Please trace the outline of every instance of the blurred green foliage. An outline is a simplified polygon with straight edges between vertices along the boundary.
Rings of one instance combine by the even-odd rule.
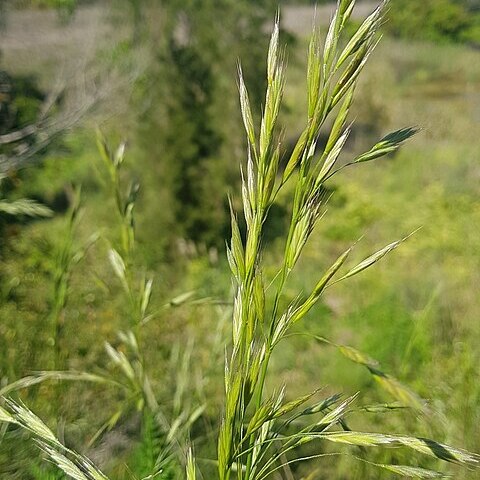
[[[14,6],[18,8],[33,8],[48,9],[52,8],[60,11],[64,11],[69,13],[73,13],[78,6],[84,4],[93,3],[94,0],[13,0]]]
[[[480,14],[477,9],[473,8],[474,3],[464,0],[425,0],[421,1],[411,0],[398,0],[391,2],[391,12],[389,20],[386,25],[386,29],[394,35],[412,39],[422,39],[439,42],[451,42],[480,44]]]
[[[14,0],[15,6],[19,8],[31,8],[48,9],[52,8],[57,10],[59,20],[63,23],[70,21],[76,10],[79,4],[88,3],[88,1],[76,0]]]
[[[38,80],[31,75],[29,76],[15,75],[13,78],[6,70],[0,70],[0,136],[18,130],[35,122],[39,114],[42,104],[47,95],[41,89],[38,84]],[[9,146],[8,144],[2,142],[0,153],[5,153]]]
[[[140,108],[138,126],[135,139],[144,154],[142,162],[148,174],[146,186],[156,198],[148,197],[148,205],[159,205],[148,209],[150,218],[145,227],[165,245],[171,247],[173,237],[180,237],[211,247],[222,248],[229,226],[228,208],[226,200],[228,189],[237,183],[238,161],[245,151],[242,135],[237,134],[240,124],[237,112],[235,76],[237,59],[241,60],[251,85],[251,94],[257,104],[261,104],[260,96],[264,86],[261,72],[264,67],[263,53],[267,44],[267,36],[262,27],[274,14],[274,2],[266,0],[260,2],[223,0],[215,2],[170,0],[149,5],[155,13],[153,18],[162,19],[160,31],[157,24],[143,23],[141,32],[136,32],[136,38],[141,38],[151,50],[151,60],[135,96],[134,105]],[[160,186],[161,192],[154,191],[153,184]],[[216,18],[221,18],[222,22],[211,22]],[[152,231],[155,225],[160,230]]]

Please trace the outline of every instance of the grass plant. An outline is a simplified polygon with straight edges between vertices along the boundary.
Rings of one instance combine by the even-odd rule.
[[[51,334],[49,340],[53,350],[52,356],[53,366],[53,370],[62,370],[66,368],[65,364],[67,353],[62,345],[65,319],[65,309],[67,304],[70,286],[70,279],[73,267],[82,260],[89,249],[98,239],[98,234],[93,234],[82,246],[75,246],[75,240],[78,226],[81,216],[81,190],[77,189],[73,194],[73,200],[67,214],[67,223],[64,236],[60,241],[57,251],[55,252],[53,278],[53,289],[48,323],[51,327]]]
[[[205,409],[190,393],[187,376],[191,360],[191,347],[173,348],[175,352],[172,368],[175,372],[174,378],[164,375],[160,380],[165,389],[174,392],[168,406],[159,403],[162,392],[155,391],[151,378],[147,371],[141,342],[142,332],[148,322],[155,317],[149,307],[154,279],[148,277],[137,264],[135,256],[135,233],[134,209],[138,184],[132,184],[125,190],[121,171],[124,165],[125,145],[121,144],[115,151],[111,150],[103,136],[98,132],[98,147],[106,168],[107,178],[105,185],[114,200],[118,219],[119,239],[114,246],[109,242],[108,257],[113,271],[123,289],[126,306],[126,329],[117,332],[118,339],[115,343],[105,342],[105,350],[110,361],[110,368],[100,374],[65,370],[65,352],[61,349],[62,331],[72,268],[85,254],[88,248],[99,236],[94,234],[82,249],[74,248],[74,238],[80,210],[80,196],[79,191],[69,211],[66,235],[62,240],[56,257],[52,307],[49,318],[52,329],[52,349],[53,369],[34,373],[0,388],[0,396],[10,395],[19,390],[26,389],[47,381],[96,383],[116,387],[121,393],[122,401],[89,441],[90,447],[97,444],[100,438],[111,430],[125,417],[135,412],[139,412],[141,425],[140,440],[132,455],[131,462],[135,473],[160,478],[166,472],[172,473],[184,460],[183,446],[186,442],[189,430]],[[82,468],[87,460],[68,449],[56,449],[61,443],[57,441],[42,445],[43,452],[68,475],[77,475],[72,478],[92,478]],[[36,416],[21,405],[10,402],[11,411],[17,414],[25,413],[24,418],[34,419],[30,431],[39,435],[38,424],[42,423]],[[173,298],[163,308],[175,308],[189,301],[192,296],[191,292]],[[61,397],[65,390],[62,385],[54,411],[58,413],[61,408]],[[54,435],[50,433],[40,441],[50,441]],[[16,420],[11,422],[17,425],[27,425]]]
[[[245,240],[241,235],[236,214],[232,209],[232,238],[227,253],[235,287],[232,340],[232,349],[225,367],[225,405],[218,441],[218,472],[220,480],[228,480],[234,471],[236,478],[248,480],[267,478],[280,468],[288,469],[288,465],[303,459],[284,460],[300,445],[320,439],[360,446],[381,446],[384,439],[389,446],[396,442],[425,453],[430,442],[409,437],[391,436],[357,432],[331,432],[338,425],[345,427],[343,419],[357,396],[341,401],[338,396],[329,402],[324,399],[310,407],[304,407],[316,392],[285,403],[285,385],[270,394],[265,394],[265,382],[271,357],[277,346],[314,306],[326,289],[367,269],[401,244],[406,238],[390,243],[334,279],[345,263],[353,247],[346,250],[322,276],[306,298],[300,295],[282,312],[280,306],[285,286],[317,222],[325,212],[327,181],[344,168],[382,157],[398,149],[402,143],[416,133],[417,128],[404,128],[386,136],[365,153],[338,167],[338,159],[351,131],[347,119],[360,73],[378,42],[378,29],[383,21],[386,2],[382,3],[360,26],[350,39],[342,44],[342,33],[356,3],[351,0],[339,0],[322,49],[318,32],[313,30],[308,53],[307,81],[308,113],[307,124],[286,164],[284,171],[280,173],[281,141],[277,126],[285,80],[285,55],[279,44],[278,17],[271,38],[267,62],[267,90],[259,132],[255,131],[253,116],[241,70],[239,76],[240,103],[248,142],[248,157],[242,179],[243,213],[247,227]],[[264,272],[262,234],[270,210],[279,192],[289,180],[295,181],[291,220],[287,235],[282,265],[273,279],[267,279]],[[394,379],[378,374],[362,355],[349,347],[339,347],[343,354],[357,362],[365,364],[397,397],[419,406],[419,401]],[[323,417],[307,425],[298,432],[291,433],[289,414],[295,418],[323,413]],[[478,463],[478,457],[453,453],[442,456],[439,451],[450,451],[448,446],[429,450],[439,458]],[[327,142],[321,153],[316,155],[318,137],[327,118],[335,113]],[[415,476],[425,478],[436,473],[418,469]],[[392,471],[405,472],[411,467],[384,466]],[[269,287],[274,291],[272,304],[266,308]],[[295,416],[294,411],[302,406],[304,410]]]
[[[392,242],[351,266],[346,265],[355,245],[346,249],[316,281],[306,296],[300,292],[292,302],[286,301],[286,290],[307,244],[317,224],[327,211],[329,181],[345,169],[389,155],[417,132],[417,128],[403,128],[385,136],[364,153],[344,162],[341,156],[352,128],[348,119],[361,72],[378,42],[378,30],[384,20],[386,2],[382,2],[350,38],[345,38],[345,29],[356,0],[339,0],[324,42],[315,28],[308,49],[307,86],[307,122],[290,156],[283,163],[282,142],[284,135],[278,125],[285,82],[285,53],[279,42],[279,18],[276,19],[267,58],[267,88],[260,128],[256,128],[241,67],[239,71],[240,105],[248,143],[247,162],[242,168],[242,200],[246,231],[244,235],[231,200],[231,241],[226,250],[234,288],[231,340],[228,345],[223,379],[225,394],[222,416],[217,437],[217,458],[215,463],[219,480],[263,480],[269,478],[294,478],[295,464],[316,459],[347,456],[390,473],[410,478],[445,478],[443,473],[419,465],[412,455],[417,454],[473,468],[480,465],[480,456],[429,439],[401,434],[358,431],[350,429],[349,417],[367,411],[380,412],[408,408],[424,413],[426,405],[421,398],[395,378],[382,371],[376,361],[354,348],[321,336],[313,336],[313,340],[337,349],[344,357],[367,368],[375,380],[396,400],[390,404],[358,406],[358,394],[345,397],[340,394],[324,395],[321,387],[292,400],[287,400],[286,385],[268,386],[273,383],[271,361],[284,339],[298,333],[296,329],[320,300],[326,290],[369,269],[404,242],[410,235]],[[185,378],[180,383],[180,391],[171,394],[176,415],[170,420],[154,392],[141,347],[142,328],[152,318],[149,309],[153,281],[135,269],[135,233],[134,210],[138,186],[132,185],[125,193],[121,180],[121,169],[124,162],[124,145],[114,153],[100,137],[99,146],[109,174],[109,186],[115,200],[121,233],[119,244],[109,249],[110,262],[128,301],[128,330],[119,333],[120,346],[106,345],[109,357],[120,373],[119,378],[109,379],[126,391],[126,398],[147,418],[154,418],[163,434],[158,460],[143,478],[160,478],[172,450],[185,451],[186,479],[193,480],[201,475],[201,458],[195,458],[194,446],[186,448],[188,430],[202,412],[202,406],[190,410],[181,408]],[[78,480],[107,480],[106,476],[84,456],[64,446],[42,420],[21,404],[7,399],[0,409],[0,422],[29,431],[48,459],[69,477]],[[272,276],[266,266],[265,227],[274,204],[288,186],[293,193],[290,218],[281,262]],[[383,463],[367,458],[371,447],[408,450],[412,461],[407,466],[397,462]],[[31,379],[31,384],[55,376],[67,378],[68,373],[51,372]],[[106,426],[113,425],[121,414],[116,411]],[[105,381],[99,377],[81,378],[79,373],[77,380]],[[320,146],[319,137],[327,130],[325,145]],[[6,387],[0,393],[5,395],[16,389]],[[305,455],[305,446],[316,450]],[[182,368],[183,376],[188,375],[188,368]]]
[[[138,468],[143,471],[139,474],[160,478],[164,470],[175,471],[173,465],[181,463],[183,459],[183,445],[186,441],[188,431],[202,413],[205,407],[193,401],[185,402],[188,381],[186,377],[190,362],[190,350],[187,346],[178,352],[175,377],[171,380],[166,374],[161,380],[162,384],[171,386],[174,393],[171,409],[159,402],[160,392],[156,392],[145,361],[142,344],[143,329],[155,316],[150,307],[154,279],[146,276],[145,269],[137,265],[135,250],[136,245],[135,204],[140,185],[132,181],[126,190],[123,186],[122,175],[125,153],[125,144],[121,144],[115,151],[111,150],[103,136],[99,133],[97,143],[108,174],[107,186],[115,203],[120,234],[117,248],[110,246],[108,254],[112,269],[120,282],[128,304],[128,313],[127,330],[118,332],[119,344],[114,347],[111,343],[105,342],[106,351],[113,365],[120,373],[119,381],[125,394],[125,402],[104,425],[104,429],[112,429],[122,416],[126,415],[132,407],[141,413],[142,428],[141,437],[145,451],[139,453],[140,458]],[[178,306],[189,300],[190,294],[171,300],[167,305],[171,307]]]

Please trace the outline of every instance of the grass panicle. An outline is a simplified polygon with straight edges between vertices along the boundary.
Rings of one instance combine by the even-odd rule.
[[[356,275],[371,267],[402,243],[407,237],[385,246],[342,274],[340,272],[353,248],[344,252],[320,279],[304,301],[299,297],[282,312],[280,307],[285,285],[317,223],[325,213],[325,187],[328,181],[345,167],[377,159],[395,151],[407,140],[417,132],[417,128],[405,128],[387,135],[366,152],[339,167],[338,160],[347,141],[351,127],[347,123],[359,76],[379,40],[378,31],[384,20],[386,1],[380,4],[349,39],[345,39],[345,26],[355,5],[355,0],[340,0],[323,43],[315,27],[309,44],[307,68],[307,123],[283,169],[279,173],[280,144],[277,124],[285,81],[284,53],[279,42],[279,17],[275,21],[267,58],[267,91],[258,135],[254,124],[249,98],[242,71],[239,66],[240,105],[248,146],[246,169],[241,168],[243,211],[247,229],[245,239],[241,237],[237,214],[231,205],[232,236],[227,255],[235,287],[231,353],[226,357],[225,374],[225,404],[218,440],[218,472],[220,480],[229,480],[233,474],[240,480],[254,480],[266,478],[279,468],[286,468],[295,458],[286,461],[300,445],[315,439],[354,445],[401,445],[428,455],[424,441],[408,437],[329,431],[338,426],[345,427],[344,418],[356,399],[356,395],[341,401],[339,396],[324,399],[296,413],[297,409],[310,399],[311,394],[286,403],[284,386],[276,393],[265,395],[265,384],[273,351],[295,324],[301,321],[316,304],[326,288]],[[293,182],[292,212],[285,244],[283,263],[271,283],[274,288],[273,300],[267,293],[265,285],[269,284],[263,263],[263,229],[276,195],[289,181]],[[381,372],[376,363],[351,347],[335,345],[344,356],[367,367],[382,386],[403,404],[420,408],[422,401],[395,379]],[[378,465],[395,473],[425,478],[437,474],[415,467]],[[321,153],[317,154],[317,141],[327,119],[333,115],[326,145]],[[473,457],[446,446],[441,447],[460,463],[470,464]],[[312,415],[319,417],[293,435],[289,430],[295,423]],[[436,455],[446,461],[447,455]]]

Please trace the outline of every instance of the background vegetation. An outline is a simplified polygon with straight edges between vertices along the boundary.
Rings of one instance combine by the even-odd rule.
[[[224,244],[230,229],[228,193],[238,202],[238,166],[246,151],[237,100],[236,61],[240,58],[253,107],[262,105],[267,35],[277,4],[269,1],[126,1],[118,2],[18,2],[22,10],[7,8],[2,34],[2,70],[0,78],[1,198],[10,203],[29,198],[49,207],[53,216],[0,214],[0,378],[3,386],[39,371],[58,368],[122,380],[122,367],[104,347],[105,341],[135,364],[136,352],[118,332],[131,327],[132,310],[108,254],[112,248],[124,255],[122,221],[115,212],[117,196],[96,144],[95,127],[99,125],[113,146],[126,139],[127,151],[119,176],[123,201],[135,208],[135,247],[126,260],[134,287],[153,280],[146,323],[137,332],[142,346],[142,372],[147,372],[157,401],[173,419],[190,412],[180,423],[185,426],[198,407],[203,414],[192,426],[199,458],[215,458],[209,436],[218,422],[222,395],[223,345],[231,312],[231,284]],[[371,412],[354,427],[429,435],[476,452],[480,451],[477,427],[480,417],[478,297],[480,234],[478,136],[480,113],[479,13],[475,2],[449,0],[417,2],[393,0],[384,39],[366,69],[352,108],[355,121],[343,160],[366,149],[382,135],[403,125],[420,125],[422,133],[383,162],[343,173],[334,182],[328,213],[309,242],[287,298],[311,289],[324,269],[364,233],[365,237],[356,247],[357,259],[422,225],[422,230],[373,271],[335,288],[309,313],[306,330],[369,353],[387,370],[430,401],[431,418]],[[166,443],[151,419],[154,408],[144,409],[144,390],[129,395],[110,382],[49,380],[15,393],[46,420],[67,443],[90,455],[103,469],[119,479],[149,475]],[[362,404],[390,402],[369,374],[323,344],[294,335],[271,361],[277,384],[288,380],[292,399],[311,390],[311,384],[327,385],[326,393],[361,391]],[[307,42],[313,10],[282,4],[283,40],[288,43],[288,84],[280,117],[288,132],[301,132],[306,105],[304,72]],[[23,432],[1,429],[0,472],[3,478],[54,479],[57,474],[42,462],[35,446],[27,451]],[[297,468],[295,476],[306,478],[312,472],[320,478],[389,478],[389,474],[345,459],[323,460],[320,473],[311,465]],[[291,207],[287,190],[272,212],[264,235],[273,246],[265,262],[272,266],[281,258],[283,246],[276,238],[285,231]],[[176,465],[166,462],[161,478],[177,478]],[[319,6],[317,17],[322,25],[329,21],[331,9]],[[478,473],[454,469],[455,478],[473,479]],[[379,462],[400,460],[389,453],[370,457]],[[286,137],[284,147],[292,149],[295,138]],[[96,40],[86,49],[85,33]],[[61,17],[46,7],[61,7]]]

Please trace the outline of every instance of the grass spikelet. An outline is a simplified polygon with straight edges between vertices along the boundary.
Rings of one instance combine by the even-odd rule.
[[[366,43],[370,40],[382,22],[384,13],[384,9],[386,2],[382,2],[364,21],[348,42],[339,57],[336,64],[337,69],[341,67],[350,56],[354,54]]]
[[[256,141],[255,137],[254,128],[253,116],[251,110],[247,89],[244,82],[243,75],[240,64],[238,68],[239,87],[240,105],[241,107],[242,117],[247,136],[249,142],[251,147],[255,150]]]
[[[377,467],[402,476],[410,478],[427,479],[446,479],[450,476],[443,473],[428,469],[418,467],[414,467],[405,465],[399,465],[381,464],[370,462],[365,462]]]
[[[350,254],[351,248],[345,251],[325,273],[315,286],[312,292],[305,302],[295,310],[291,317],[291,325],[301,320],[310,310],[316,303],[332,278],[342,266]]]
[[[326,156],[319,173],[315,181],[315,187],[318,188],[320,187],[329,173],[333,167],[341,152],[347,140],[350,133],[350,129],[347,129],[338,139],[332,147]]]
[[[76,452],[65,447],[60,442],[42,420],[26,407],[11,400],[7,400],[7,405],[11,412],[6,412],[7,417],[13,418],[13,422],[30,432],[34,437],[38,445],[47,455],[52,462],[69,477],[75,480],[110,480],[86,458]],[[0,414],[4,410],[0,408]]]
[[[0,422],[11,423],[15,423],[14,417],[10,415],[4,408],[0,406]]]
[[[15,391],[28,388],[35,385],[51,380],[56,381],[82,381],[98,383],[114,384],[119,385],[113,379],[99,375],[86,372],[66,371],[41,371],[20,379],[7,385],[0,389],[0,397],[5,396]]]
[[[267,82],[270,84],[274,82],[277,71],[278,66],[279,37],[279,14],[277,14],[274,24],[273,31],[271,35],[269,47],[268,51],[267,64]]]
[[[403,446],[421,453],[447,462],[478,467],[480,464],[480,459],[479,455],[475,454],[433,441],[429,439],[398,435],[390,435],[348,431],[350,432],[330,432],[318,434],[318,437],[332,442],[365,447],[380,446],[385,446],[398,447]]]
[[[123,371],[127,378],[133,382],[135,382],[136,378],[135,371],[131,364],[124,353],[119,351],[111,346],[108,342],[105,342],[105,348],[106,352],[114,364],[119,367]]]
[[[323,411],[329,408],[333,405],[338,402],[341,397],[340,393],[331,396],[304,410],[300,415],[312,415]]]
[[[364,353],[350,346],[335,343],[323,337],[317,336],[312,336],[318,341],[336,347],[343,356],[352,361],[367,368],[379,385],[403,406],[412,408],[418,411],[425,411],[426,403],[422,398],[395,378],[380,370],[379,363],[377,360],[373,359]]]
[[[305,403],[313,396],[318,392],[316,391],[311,393],[310,393],[298,398],[283,405],[275,411],[272,418],[277,418],[287,414],[294,410]]]
[[[41,448],[48,456],[53,463],[69,477],[75,480],[90,480],[82,471],[79,467],[68,458],[62,454],[45,444],[41,444]]]
[[[453,463],[467,465],[478,468],[480,465],[480,456],[476,454],[431,440],[426,438],[420,438],[405,436],[400,436],[395,439],[404,446],[429,456],[435,457],[444,461]]]
[[[385,256],[389,253],[395,249],[401,244],[403,240],[399,240],[389,244],[383,248],[366,258],[361,262],[357,265],[349,270],[346,274],[339,278],[336,282],[339,282],[351,277],[367,269],[376,263]]]
[[[384,137],[368,151],[355,158],[354,163],[359,163],[373,160],[394,152],[401,146],[401,144],[418,133],[419,129],[414,127],[409,127],[390,133]]]
[[[373,367],[368,367],[369,370],[378,384],[394,398],[396,398],[402,405],[411,407],[419,411],[425,410],[426,406],[426,402],[414,392],[395,378]]]
[[[323,417],[317,424],[322,430],[325,430],[336,423],[340,421],[349,406],[355,401],[359,394],[355,394],[344,401],[337,407]]]
[[[27,408],[22,405],[7,399],[7,404],[12,413],[12,415],[16,423],[28,430],[40,439],[49,442],[60,447],[61,445],[53,433],[42,420]]]
[[[23,215],[33,217],[53,217],[53,211],[48,207],[33,200],[29,199],[21,199],[15,201],[9,202],[2,200],[0,202],[0,212],[15,216],[19,216]]]
[[[129,287],[126,278],[126,267],[124,261],[120,255],[114,248],[109,250],[109,260],[116,275],[120,280],[123,286],[128,293]]]

